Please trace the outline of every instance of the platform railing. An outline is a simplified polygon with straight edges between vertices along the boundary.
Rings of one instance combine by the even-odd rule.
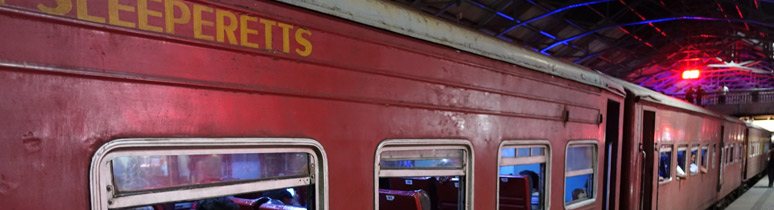
[[[724,95],[722,92],[711,92],[701,95],[701,103],[697,104],[703,106],[710,105],[733,104],[741,104],[764,103],[774,103],[774,89],[758,89],[739,91],[730,91]],[[680,98],[686,100],[685,94],[678,95],[673,95],[673,97]]]

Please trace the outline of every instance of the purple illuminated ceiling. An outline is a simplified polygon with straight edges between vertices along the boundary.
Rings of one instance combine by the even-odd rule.
[[[681,94],[687,87],[700,86],[706,90],[715,90],[725,83],[731,90],[745,90],[757,88],[774,88],[774,38],[770,36],[774,28],[774,0],[735,1],[703,0],[586,0],[580,1],[538,0],[390,0],[431,14],[441,18],[535,51],[571,62],[669,94]],[[701,69],[700,79],[686,80],[681,78],[682,71],[688,69]]]

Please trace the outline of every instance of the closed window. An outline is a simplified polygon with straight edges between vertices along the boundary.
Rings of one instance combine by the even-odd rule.
[[[196,205],[208,205],[208,203],[221,203],[250,209],[267,208],[322,209],[327,206],[323,190],[327,179],[325,173],[325,156],[320,145],[313,140],[305,139],[127,139],[117,140],[105,145],[97,152],[98,156],[94,158],[92,176],[92,209],[157,208],[155,209],[190,208]]]
[[[550,154],[547,141],[505,141],[501,147],[500,152],[498,183],[499,194],[498,199],[498,209],[512,209],[513,206],[519,206],[530,205],[532,209],[540,210],[547,209],[547,194],[548,166]],[[530,145],[531,142],[542,143],[538,145]]]
[[[471,159],[473,156],[470,144],[464,140],[451,140],[439,139],[423,140],[409,139],[407,140],[387,140],[380,144],[377,149],[375,175],[376,190],[375,195],[375,209],[386,210],[419,209],[470,209],[469,203],[471,188],[472,163]]]
[[[672,180],[671,171],[672,173],[672,165],[673,149],[673,145],[662,145],[659,151],[659,166],[658,170],[659,174],[659,182],[662,183],[668,182]]]
[[[595,174],[597,162],[597,146],[596,141],[579,141],[577,142],[571,142],[568,146],[566,154],[565,181],[565,196],[564,203],[573,207],[585,205],[592,202],[595,197]]]

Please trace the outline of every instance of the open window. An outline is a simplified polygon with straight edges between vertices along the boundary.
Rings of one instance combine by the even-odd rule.
[[[521,209],[526,209],[527,205],[532,210],[537,210],[548,209],[548,189],[550,156],[549,143],[545,141],[519,140],[521,141],[505,141],[500,145],[498,176],[498,209],[502,210]]]
[[[687,152],[687,146],[685,145],[680,145],[679,147],[678,145],[677,155],[677,159],[676,176],[679,178],[685,178],[687,174],[686,172]]]
[[[425,139],[400,139],[398,140],[385,140],[377,148],[375,162],[375,180],[376,188],[374,209],[385,210],[429,210],[434,209],[447,210],[470,209],[472,205],[471,200],[472,184],[473,156],[470,144],[467,140]]]
[[[659,166],[658,170],[659,174],[659,183],[664,183],[668,182],[672,180],[672,165],[673,149],[673,145],[662,145],[659,149]]]
[[[701,147],[701,159],[700,168],[703,173],[707,173],[708,166],[709,160],[708,161],[709,156],[708,152],[709,152],[708,148],[709,146],[707,145],[705,145]]]
[[[278,208],[293,209],[327,209],[326,190],[327,181],[325,155],[320,144],[313,140],[306,139],[221,138],[217,139],[119,139],[103,145],[96,153],[92,161],[91,178],[92,209],[98,210],[117,209],[190,209],[198,205],[208,205],[214,203],[226,205],[235,205],[241,208],[270,209]]]
[[[565,161],[566,165],[565,170],[564,202],[567,208],[575,208],[587,205],[593,203],[596,197],[596,173],[598,156],[597,153],[597,141],[593,140],[584,140],[582,141],[570,141],[566,151]]]
[[[689,162],[688,168],[690,176],[691,175],[693,175],[698,174],[699,170],[699,149],[698,145],[695,145],[691,147],[690,159],[688,160]]]

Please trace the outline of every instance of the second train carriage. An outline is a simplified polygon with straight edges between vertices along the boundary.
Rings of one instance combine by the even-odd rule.
[[[631,166],[622,170],[622,199],[621,209],[707,209],[737,190],[747,179],[743,173],[749,169],[750,176],[754,176],[762,173],[757,166],[767,158],[759,156],[747,156],[745,150],[753,142],[768,141],[769,132],[763,130],[747,127],[741,120],[716,114],[705,109],[636,85],[622,82],[627,92],[624,129],[623,164]],[[754,166],[747,164],[747,169],[744,164],[752,162]]]
[[[602,209],[706,208],[735,189],[745,180],[761,172],[757,142],[766,142],[768,133],[668,97],[519,48],[503,47],[501,42],[383,2],[361,2],[385,8],[382,14],[354,11],[331,14],[467,51],[463,52],[268,0],[223,2],[167,0],[109,1],[0,1],[0,23],[12,31],[0,34],[0,77],[2,89],[0,111],[7,123],[0,134],[6,146],[0,149],[5,168],[0,169],[0,203],[11,209],[40,209],[56,205],[74,209],[190,209],[203,203],[200,199],[225,196],[243,208],[284,209]],[[389,26],[389,21],[373,21],[378,15],[407,18],[411,24]],[[323,11],[337,1],[296,3]],[[432,28],[415,28],[430,21]],[[444,29],[450,34],[424,32]]]

